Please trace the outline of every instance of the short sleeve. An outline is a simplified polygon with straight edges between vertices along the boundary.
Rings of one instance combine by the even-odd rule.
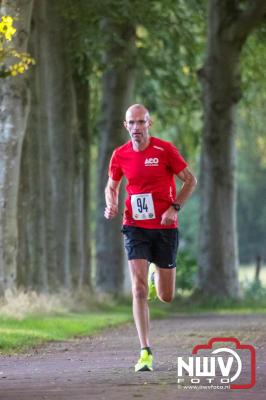
[[[112,155],[109,165],[109,170],[108,174],[110,178],[116,181],[120,181],[123,175],[122,169],[121,169],[116,151],[117,150],[115,150]]]
[[[172,172],[177,175],[179,173],[188,165],[184,158],[182,156],[179,152],[179,151],[173,144],[169,143],[168,152],[168,160],[169,166]]]

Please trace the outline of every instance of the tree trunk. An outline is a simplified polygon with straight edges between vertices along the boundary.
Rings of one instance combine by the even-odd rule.
[[[22,285],[27,288],[32,288],[48,292],[47,253],[45,235],[47,229],[45,215],[45,190],[47,182],[44,181],[45,174],[44,161],[44,155],[46,151],[45,137],[40,134],[38,114],[39,116],[39,101],[36,90],[36,81],[38,69],[33,69],[30,73],[31,104],[26,133],[22,151],[21,174],[19,193],[18,212],[19,241],[18,256],[18,285]],[[32,55],[35,51],[34,45],[36,32],[32,31],[31,36],[29,49]]]
[[[18,241],[17,218],[17,208],[19,181],[20,172],[21,152],[29,111],[29,98],[28,79],[27,74],[18,76],[7,78],[1,82],[0,93],[0,106],[1,110],[0,121],[0,296],[5,289],[14,287],[16,282],[17,268],[17,253]],[[12,14],[15,8],[19,13],[19,18],[16,22],[16,38],[14,43],[16,48],[19,52],[25,52],[27,48],[31,15],[32,11],[32,0],[17,0],[12,2],[4,1],[1,2],[1,14],[7,15]]]
[[[123,194],[120,192],[120,204],[119,217],[111,221],[107,221],[103,216],[105,204],[104,192],[108,176],[108,167],[111,155],[114,148],[123,143],[127,138],[123,131],[122,124],[126,108],[129,104],[133,86],[134,74],[135,28],[129,24],[119,25],[112,24],[106,20],[104,28],[107,35],[109,31],[109,46],[106,52],[105,61],[106,68],[103,78],[103,97],[101,113],[102,117],[99,129],[98,173],[97,194],[96,245],[96,282],[98,290],[106,293],[117,294],[121,293],[123,289],[124,271],[124,260],[121,229],[121,212]],[[110,42],[117,34],[118,42]]]
[[[241,97],[239,64],[241,49],[249,33],[261,19],[266,8],[262,1],[251,2],[248,9],[240,11],[238,1],[219,0],[209,0],[209,26],[207,50],[207,56],[203,67],[200,72],[200,76],[203,87],[204,113],[204,129],[202,145],[200,186],[201,194],[200,221],[199,289],[205,294],[210,294],[221,297],[238,297],[238,290],[237,265],[238,261],[236,219],[236,193],[235,170],[236,157],[234,121],[235,106]]]
[[[91,287],[91,256],[90,233],[90,192],[89,188],[90,170],[90,156],[91,138],[89,121],[90,101],[90,89],[88,79],[81,76],[75,72],[74,77],[74,84],[76,93],[77,105],[78,131],[78,135],[76,141],[75,158],[76,162],[75,175],[75,209],[72,214],[76,215],[76,228],[77,250],[79,263],[79,267],[76,272],[76,285],[80,288],[85,285]],[[89,71],[88,61],[84,61],[83,69],[84,73]]]
[[[80,99],[78,105],[76,89],[73,80],[73,67],[68,50],[67,22],[60,14],[59,3],[49,2],[34,3],[31,46],[37,65],[32,78],[32,106],[23,153],[22,175],[19,208],[20,206],[20,284],[42,290],[55,290],[62,286],[69,289],[75,286],[89,283],[87,240],[86,233],[88,229],[87,207],[87,191],[88,183],[85,175],[88,167],[87,156],[87,121],[88,94],[84,91],[78,94]],[[84,127],[80,123],[79,118],[84,118]],[[81,105],[81,101],[86,103]]]

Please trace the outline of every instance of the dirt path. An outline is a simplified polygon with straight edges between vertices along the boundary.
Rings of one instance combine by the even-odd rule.
[[[179,399],[266,399],[266,318],[262,315],[235,316],[199,315],[197,316],[178,316],[167,319],[152,321],[152,338],[153,352],[156,364],[154,372],[136,373],[132,370],[138,356],[138,342],[133,324],[128,324],[116,329],[109,329],[97,337],[74,340],[66,343],[52,343],[37,349],[30,354],[25,355],[0,358],[0,400],[105,400],[139,399],[152,400],[163,399],[168,400]],[[215,390],[186,390],[178,388],[176,381],[177,370],[176,363],[177,356],[187,356],[191,354],[192,347],[197,344],[205,343],[209,339],[216,336],[226,337],[235,336],[241,341],[255,346],[257,357],[257,384],[253,389],[221,391]]]

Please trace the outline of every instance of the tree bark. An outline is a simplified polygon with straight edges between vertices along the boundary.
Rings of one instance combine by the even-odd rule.
[[[18,231],[17,226],[17,209],[18,193],[20,173],[21,152],[29,111],[29,106],[30,100],[27,74],[14,77],[10,77],[2,80],[0,90],[0,106],[1,110],[0,121],[0,296],[8,288],[12,288],[16,285],[17,267]],[[33,0],[17,0],[12,2],[4,1],[1,2],[1,14],[7,15],[12,14],[15,8],[19,13],[19,18],[16,22],[16,27],[17,31],[14,45],[19,52],[25,52],[27,47]]]
[[[221,297],[238,297],[238,289],[237,265],[238,260],[236,221],[236,192],[235,169],[236,158],[234,121],[235,117],[235,107],[241,97],[239,65],[241,50],[248,35],[262,19],[266,9],[266,3],[259,0],[251,2],[245,11],[240,10],[238,1],[221,0],[209,0],[209,24],[207,50],[207,54],[204,66],[199,72],[203,87],[204,119],[204,126],[202,146],[200,182],[201,198],[200,216],[199,287],[204,294],[209,294]],[[254,17],[257,24],[246,22]]]
[[[88,79],[81,76],[75,72],[74,77],[74,84],[77,102],[78,134],[76,139],[75,154],[76,165],[75,172],[75,205],[76,213],[74,209],[72,214],[76,214],[76,234],[77,250],[79,263],[79,267],[76,274],[76,285],[80,288],[85,285],[91,288],[91,259],[90,220],[90,162],[91,156],[90,152],[91,144],[91,134],[89,121],[90,119],[90,88]],[[88,59],[83,61],[83,71],[89,73]]]
[[[77,84],[74,80],[73,64],[68,49],[67,21],[60,14],[60,2],[35,2],[33,12],[31,48],[37,63],[32,79],[32,104],[23,153],[22,173],[19,208],[20,212],[20,277],[19,284],[41,290],[53,291],[61,287],[70,289],[84,284],[88,285],[90,277],[88,266],[87,235],[88,226],[87,207],[88,180],[86,176],[88,165],[88,126],[87,122],[88,94],[85,85],[77,91]]]
[[[96,240],[96,280],[97,290],[105,293],[116,294],[121,293],[123,289],[124,273],[124,261],[121,228],[121,212],[118,218],[111,221],[104,220],[104,214],[105,203],[104,192],[108,176],[108,166],[113,149],[125,141],[126,137],[123,132],[122,123],[126,108],[129,104],[134,81],[134,62],[135,40],[135,31],[134,27],[127,24],[110,23],[110,21],[104,21],[104,28],[105,33],[109,38],[108,47],[105,56],[105,61],[106,69],[103,76],[103,98],[101,110],[102,116],[99,131],[99,143],[97,197]],[[120,211],[121,209],[123,196],[120,192]],[[119,39],[114,41],[114,37]]]

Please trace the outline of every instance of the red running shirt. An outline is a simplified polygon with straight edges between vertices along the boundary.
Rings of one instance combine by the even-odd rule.
[[[178,219],[174,224],[168,225],[161,225],[161,216],[170,206],[176,200],[176,188],[174,175],[179,173],[188,165],[180,154],[177,148],[169,142],[151,136],[149,145],[144,151],[134,151],[131,140],[115,150],[112,155],[109,167],[109,178],[119,182],[124,174],[127,180],[126,190],[128,195],[126,199],[123,224],[150,229],[166,229],[178,227]],[[150,196],[152,199],[154,213],[149,213],[142,219],[136,219],[135,216],[139,218],[138,210],[145,212],[151,210],[146,207],[150,204]],[[149,198],[143,199],[144,194],[148,194]],[[131,203],[135,197],[136,201],[135,206]],[[143,194],[139,199],[135,195]]]

